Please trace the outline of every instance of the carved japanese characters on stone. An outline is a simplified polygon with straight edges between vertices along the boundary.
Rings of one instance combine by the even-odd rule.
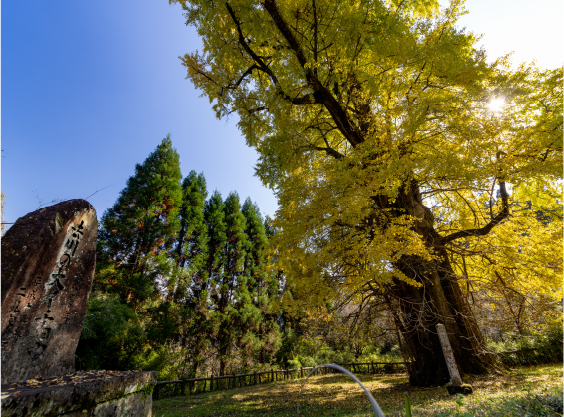
[[[50,207],[39,209],[17,220],[2,238],[1,289],[1,380],[3,384],[27,379],[39,375],[47,377],[74,371],[75,353],[87,308],[95,267],[95,254],[97,234],[97,221],[95,209],[86,200],[71,200]]]

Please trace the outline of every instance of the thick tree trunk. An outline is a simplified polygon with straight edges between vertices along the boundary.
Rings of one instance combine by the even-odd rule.
[[[417,287],[398,280],[388,287],[390,302],[396,309],[396,322],[408,347],[412,362],[409,367],[410,383],[417,386],[426,386],[441,385],[449,381],[449,374],[435,326],[441,322],[445,327],[461,374],[482,374],[487,373],[496,367],[493,357],[485,352],[485,344],[475,318],[459,286],[457,278],[448,259],[446,249],[435,244],[441,238],[432,226],[432,220],[427,209],[421,204],[421,198],[416,188],[414,192],[397,201],[404,207],[397,207],[417,218],[415,229],[423,237],[434,257],[431,261],[415,256],[403,256],[394,264],[395,268],[421,285]]]
[[[485,353],[484,342],[474,317],[460,289],[450,266],[444,262],[428,261],[414,257],[405,257],[400,259],[396,267],[406,275],[423,285],[417,287],[398,280],[389,288],[399,312],[399,326],[410,353],[412,362],[409,371],[411,384],[418,386],[441,385],[449,381],[449,374],[435,327],[438,322],[444,324],[461,374],[484,374],[494,367],[493,358]]]

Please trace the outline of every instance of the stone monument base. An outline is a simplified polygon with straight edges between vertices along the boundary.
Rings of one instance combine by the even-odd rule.
[[[152,391],[156,383],[156,372],[114,371],[82,371],[46,380],[32,379],[16,384],[1,385],[1,411],[3,417],[18,417],[61,416],[70,417],[85,416],[106,417],[129,416],[150,417],[152,405]]]

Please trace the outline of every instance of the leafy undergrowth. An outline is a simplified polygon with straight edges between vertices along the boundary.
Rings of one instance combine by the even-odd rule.
[[[456,417],[479,416],[503,417],[510,416],[562,416],[562,364],[518,368],[503,375],[494,375],[483,377],[467,377],[464,382],[472,384],[475,393],[464,397],[450,396],[444,387],[422,389],[409,386],[406,375],[359,375],[359,379],[373,395],[387,416],[405,416],[404,393],[408,395],[411,403],[413,416],[433,416]],[[310,378],[302,388],[302,380],[292,380],[184,397],[177,397],[153,402],[153,417],[204,416],[297,416],[297,407],[300,402],[300,416],[344,416],[351,417],[372,416],[369,402],[358,385],[343,375],[332,374]]]

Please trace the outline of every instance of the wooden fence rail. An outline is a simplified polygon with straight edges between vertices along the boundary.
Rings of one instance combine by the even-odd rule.
[[[220,381],[225,381],[222,388],[227,389],[276,381],[297,378],[302,378],[307,376],[307,371],[314,369],[314,367],[304,367],[300,368],[279,370],[271,370],[251,373],[205,377],[178,380],[158,381],[153,392],[153,400],[159,400],[161,392],[161,388],[167,385],[174,385],[173,390],[173,396],[179,395],[186,396],[186,388],[188,385],[188,393],[193,394],[216,390],[220,389]],[[368,362],[364,363],[344,363],[340,365],[346,368],[350,368],[355,373],[394,373],[401,367],[405,368],[405,362]],[[327,368],[322,368],[316,372],[326,374],[333,371]],[[180,392],[177,395],[178,387]]]
[[[205,377],[178,380],[162,381],[158,381],[155,387],[153,395],[153,400],[159,400],[162,388],[168,385],[173,385],[173,396],[180,395],[186,395],[186,388],[188,385],[188,393],[193,394],[222,389],[230,389],[239,387],[295,378],[302,378],[307,376],[307,371],[314,369],[314,367],[305,367],[296,369],[272,370],[242,374]],[[406,362],[365,362],[363,363],[340,363],[339,365],[355,373],[394,373],[406,368]],[[511,355],[540,350],[540,348],[526,348],[520,350],[504,352],[489,352],[495,355]],[[327,368],[323,368],[316,372],[326,374],[332,371]],[[561,351],[562,347],[560,345],[556,347]],[[225,381],[224,385],[220,381]]]

